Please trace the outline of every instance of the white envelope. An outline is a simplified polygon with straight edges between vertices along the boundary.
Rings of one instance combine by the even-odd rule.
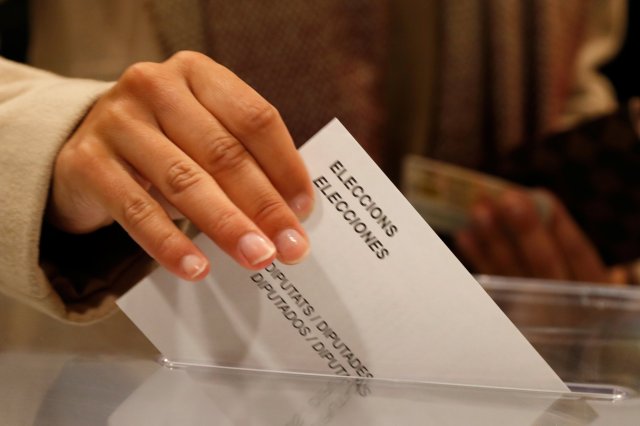
[[[215,365],[396,379],[565,392],[569,390],[557,376],[339,122],[335,119],[300,149],[316,188],[316,208],[305,224],[313,248],[309,257],[299,265],[288,266],[277,263],[258,273],[240,268],[203,234],[194,240],[212,261],[212,273],[201,283],[182,282],[161,268],[138,284],[118,301],[119,306],[167,358]]]

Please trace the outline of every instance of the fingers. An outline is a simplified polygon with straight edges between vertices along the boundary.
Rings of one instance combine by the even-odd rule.
[[[209,272],[209,262],[196,246],[178,229],[159,205],[131,175],[126,166],[116,160],[110,153],[94,149],[89,153],[79,155],[87,167],[84,175],[87,192],[91,192],[96,197],[112,216],[148,254],[173,273],[187,280],[200,280]]]
[[[56,162],[50,208],[51,215],[66,231],[89,232],[114,219],[121,223],[140,245],[167,268],[183,277],[198,276],[209,267],[196,247],[175,228],[165,210],[175,207],[243,266],[254,269],[264,267],[277,256],[285,263],[298,262],[308,251],[308,241],[298,219],[309,214],[313,204],[313,192],[307,171],[279,114],[272,106],[231,72],[203,55],[192,53],[179,53],[163,64],[139,63],[129,68],[109,92],[98,101],[63,148]],[[97,165],[86,152],[102,152],[103,162]]]
[[[286,263],[295,263],[303,258],[309,247],[306,235],[295,215],[307,216],[312,207],[312,189],[306,169],[282,121],[276,113],[265,120],[264,125],[252,127],[254,108],[276,111],[253,90],[232,73],[203,55],[191,53],[181,53],[173,57],[164,65],[140,64],[130,70],[126,80],[144,81],[130,90],[154,99],[148,106],[153,112],[153,118],[171,142],[177,146],[190,160],[187,167],[191,170],[194,162],[214,179],[205,186],[217,185],[216,193],[226,196],[224,212],[228,215],[232,203],[237,207],[234,214],[253,221],[260,231],[260,239],[270,239],[276,244],[279,259]],[[219,229],[204,225],[196,207],[190,207],[193,201],[177,201],[170,188],[159,186],[160,191],[168,201],[190,219],[231,255],[238,258],[238,251],[234,252],[226,231],[222,237]],[[144,151],[148,149],[158,150],[156,146],[137,142],[119,147],[123,156],[137,155],[136,169],[149,168]],[[166,85],[161,82],[172,78],[172,74],[187,76],[182,84]],[[158,156],[166,159],[167,148],[159,150]],[[237,134],[228,128],[235,124]],[[256,250],[253,257],[261,258]],[[244,266],[253,259],[245,259]]]
[[[277,110],[229,70],[205,57],[200,58],[191,56],[177,55],[174,59],[187,73],[191,90],[196,98],[236,139],[240,141],[261,167],[266,175],[291,208],[301,217],[306,216],[311,210],[313,202],[313,192],[308,174],[299,153],[295,149],[290,135]],[[193,61],[206,61],[208,66],[192,67]]]
[[[275,246],[256,224],[233,203],[214,179],[194,161],[155,128],[138,123],[137,128],[129,134],[136,135],[130,140],[124,138],[113,142],[116,147],[116,153],[127,159],[134,168],[154,185],[164,196],[170,204],[174,206],[197,226],[203,232],[212,238],[221,248],[245,267],[255,269],[264,267],[274,260],[276,253]]]
[[[498,221],[499,217],[491,203],[487,201],[482,201],[473,206],[471,213],[473,232],[467,231],[458,236],[458,243],[464,255],[477,269],[489,274],[512,276],[520,276],[524,273],[517,251],[513,250],[513,243]]]
[[[489,254],[483,250],[482,242],[471,230],[461,230],[455,236],[455,242],[462,256],[470,265],[475,272],[492,275],[503,275],[503,273],[496,268]]]
[[[515,276],[528,276],[559,280],[568,278],[568,272],[562,254],[546,226],[540,218],[528,194],[520,191],[508,191],[497,199],[486,199],[476,202],[470,210],[471,226],[457,235],[456,242],[462,255],[477,272],[496,275]]]
[[[593,246],[571,217],[562,204],[550,194],[542,191],[530,192],[512,190],[506,192],[496,200],[485,200],[475,203],[470,212],[472,226],[457,235],[456,242],[462,254],[478,272],[499,275],[527,276],[558,280],[577,280],[591,282],[605,282],[611,280],[610,274]],[[534,200],[543,197],[548,209],[547,220],[542,218],[542,213],[536,207]]]
[[[529,273],[533,276],[549,279],[563,280],[569,279],[570,274],[565,262],[564,257],[557,244],[537,212],[530,196],[522,191],[507,191],[500,199],[498,203],[501,218],[513,237],[516,246]]]
[[[305,256],[308,246],[306,235],[295,214],[275,188],[261,167],[240,141],[233,136],[213,115],[195,100],[186,89],[175,101],[176,107],[171,110],[170,116],[161,110],[158,114],[158,118],[166,135],[180,147],[183,152],[209,174],[227,197],[259,227],[275,244],[280,260],[289,263],[295,263]],[[144,147],[142,142],[137,148],[150,149],[154,147]],[[189,206],[183,206],[182,212],[189,217],[189,212],[183,210]],[[188,128],[183,125],[188,119],[191,124]],[[134,155],[144,156],[143,152],[135,152]]]

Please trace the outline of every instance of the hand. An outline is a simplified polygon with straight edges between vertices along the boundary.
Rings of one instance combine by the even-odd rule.
[[[534,203],[530,193],[519,191],[508,191],[495,201],[483,200],[478,202],[473,206],[471,214],[471,227],[456,234],[456,243],[462,255],[477,272],[496,275],[531,277],[558,280],[574,280],[588,282],[624,283],[626,276],[622,268],[608,268],[604,265],[595,248],[579,228],[561,202],[548,192],[537,191],[537,196],[547,200],[549,205],[549,217],[544,221]]]
[[[296,263],[308,252],[308,239],[298,220],[310,212],[313,202],[313,192],[308,174],[288,132],[276,109],[227,69],[205,56],[190,52],[180,52],[162,64],[140,63],[129,68],[112,88],[93,107],[58,155],[55,165],[48,211],[48,219],[63,231],[85,234],[116,220],[145,251],[174,274],[189,280],[201,279],[208,273],[209,263],[202,253],[174,224],[160,202],[149,194],[150,190],[158,192],[166,202],[189,219],[241,265],[253,269],[265,267],[277,257],[285,263]]]

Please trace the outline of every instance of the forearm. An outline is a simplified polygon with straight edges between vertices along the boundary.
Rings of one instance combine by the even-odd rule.
[[[58,270],[50,262],[48,268],[42,269],[40,245],[43,219],[46,208],[53,165],[58,152],[95,100],[110,87],[110,83],[63,78],[0,58],[0,164],[0,290],[57,317],[71,319],[78,319],[55,290],[47,274]]]

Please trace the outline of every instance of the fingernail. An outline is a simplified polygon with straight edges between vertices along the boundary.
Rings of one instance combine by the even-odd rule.
[[[313,205],[313,200],[310,196],[305,193],[300,194],[288,202],[290,207],[299,219],[303,219],[307,217],[311,212]]]
[[[206,269],[207,265],[207,261],[201,257],[193,254],[185,255],[181,260],[181,267],[186,276],[190,279],[193,279],[197,277]]]
[[[278,234],[275,238],[274,241],[276,245],[280,260],[286,263],[296,263],[302,260],[307,254],[309,250],[309,245],[305,238],[297,231],[293,229],[286,229]]]
[[[240,238],[238,243],[239,251],[249,264],[253,266],[261,263],[273,256],[276,252],[276,248],[272,243],[262,236],[255,232],[249,232]]]

